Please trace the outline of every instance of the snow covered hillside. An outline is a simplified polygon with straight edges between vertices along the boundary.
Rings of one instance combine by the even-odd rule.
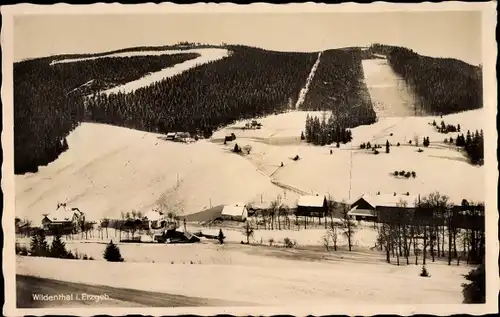
[[[68,63],[107,57],[119,57],[142,56],[156,55],[196,53],[201,55],[199,57],[177,64],[172,67],[165,68],[157,72],[151,73],[141,78],[116,87],[105,90],[101,93],[108,94],[121,92],[125,93],[129,93],[143,87],[145,87],[162,80],[166,78],[172,77],[192,68],[200,65],[227,57],[229,55],[229,51],[225,49],[213,48],[205,48],[201,49],[174,50],[156,51],[141,51],[125,52],[99,56],[73,59],[69,59],[53,61],[51,65],[62,63]]]
[[[270,201],[281,195],[290,206],[295,202],[301,192],[329,193],[338,200],[349,199],[350,168],[352,159],[351,198],[370,192],[407,192],[424,195],[436,189],[458,203],[464,198],[484,201],[484,168],[470,165],[464,156],[455,147],[441,143],[445,135],[436,132],[429,122],[443,120],[452,124],[460,124],[463,130],[480,128],[482,109],[440,117],[381,118],[376,124],[353,129],[353,142],[336,149],[334,146],[318,147],[300,143],[300,136],[307,112],[293,112],[267,117],[261,120],[263,128],[259,130],[238,130],[239,122],[214,134],[214,140],[203,140],[189,145],[159,140],[160,135],[105,125],[84,123],[68,136],[69,150],[37,173],[16,176],[16,216],[29,218],[38,222],[43,214],[54,210],[58,202],[66,201],[71,206],[77,207],[96,220],[104,216],[111,217],[134,209],[144,211],[150,210],[164,192],[172,205],[177,207],[180,214],[194,213],[209,207],[229,203]],[[385,143],[386,139],[393,144],[388,155],[383,149],[379,155],[374,155],[371,151],[358,149],[361,142]],[[416,146],[408,146],[407,141],[413,139],[414,134],[430,137],[431,146],[419,154]],[[252,146],[251,154],[243,156],[230,152],[235,143]],[[394,170],[408,170],[416,172],[417,177],[408,179],[395,178],[391,175]],[[215,139],[231,133],[237,134],[237,139],[225,145]],[[295,188],[299,191],[286,190],[271,183],[272,180]],[[272,140],[280,137],[287,142],[281,144]],[[296,155],[301,156],[299,161],[291,160]],[[400,147],[394,146],[398,142],[402,143]]]

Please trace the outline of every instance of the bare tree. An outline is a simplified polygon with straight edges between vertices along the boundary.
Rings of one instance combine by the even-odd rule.
[[[333,243],[334,251],[337,251],[338,232],[338,224],[336,223],[332,220],[329,225],[329,229],[328,230],[329,236],[331,239]]]
[[[253,239],[254,233],[254,229],[252,225],[251,225],[249,221],[246,221],[244,228],[244,233],[246,237],[247,241],[247,244],[249,244],[249,240],[251,236]]]
[[[343,207],[342,212],[342,225],[343,233],[347,240],[348,244],[349,251],[352,251],[353,239],[353,237],[356,231],[356,223],[352,220],[348,214],[349,210],[345,202],[342,202]]]
[[[329,231],[325,231],[324,235],[322,237],[322,242],[325,247],[327,252],[329,252],[330,240],[331,240],[330,233]]]

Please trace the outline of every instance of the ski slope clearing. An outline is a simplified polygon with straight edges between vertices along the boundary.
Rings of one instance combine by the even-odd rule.
[[[17,257],[16,274],[47,278],[51,278],[70,282],[169,293],[173,294],[245,302],[250,298],[255,302],[263,305],[316,304],[357,304],[361,295],[369,304],[460,304],[462,300],[461,289],[462,277],[470,268],[464,265],[450,267],[442,263],[428,263],[428,268],[432,276],[424,279],[419,276],[421,266],[397,266],[371,262],[367,263],[346,261],[337,261],[328,263],[278,259],[271,257],[259,264],[258,260],[266,259],[264,256],[254,255],[254,264],[242,263],[241,253],[224,247],[213,253],[213,258],[228,257],[238,262],[231,264],[195,264],[184,265],[165,263],[114,263],[102,261],[85,261],[27,257]],[[62,265],[66,270],[54,270]]]
[[[383,117],[394,117],[411,116],[415,114],[414,105],[414,97],[402,78],[396,74],[394,72],[386,59],[369,59],[362,61],[365,82],[372,100],[373,106],[378,118]]]
[[[229,56],[229,51],[225,49],[213,48],[204,48],[202,49],[172,50],[158,51],[139,51],[125,52],[99,56],[73,59],[69,59],[53,61],[51,65],[62,63],[69,63],[108,57],[121,57],[140,56],[163,55],[169,55],[187,53],[195,53],[200,55],[199,57],[177,64],[171,67],[165,68],[157,72],[151,73],[141,78],[116,87],[111,88],[103,91],[100,93],[107,94],[111,94],[120,92],[125,93],[130,93],[140,88],[148,86],[163,79],[172,77],[192,68],[214,61],[224,58]]]
[[[314,76],[320,62],[322,52],[319,52],[318,55],[317,59],[315,63],[311,69],[311,71],[306,81],[306,83],[302,90],[300,92],[299,97],[294,108],[298,110],[303,103],[307,94],[310,85],[312,80],[313,80]]]

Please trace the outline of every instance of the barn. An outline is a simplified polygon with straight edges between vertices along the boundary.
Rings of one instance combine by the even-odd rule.
[[[299,216],[320,217],[318,218],[324,217],[327,212],[327,201],[325,196],[313,195],[300,196],[297,205],[296,215]]]
[[[221,217],[222,219],[226,220],[241,221],[245,221],[248,217],[248,211],[245,205],[246,204],[234,204],[230,205],[224,205],[222,210]]]
[[[382,194],[378,193],[375,195],[364,194],[354,200],[351,204],[351,208],[348,213],[348,216],[356,220],[379,221],[380,215],[387,212],[394,213],[394,209],[400,210],[401,208],[414,210],[416,197],[415,196],[411,196],[407,193],[402,195],[394,193],[392,194]],[[402,202],[406,202],[406,206],[402,206]]]

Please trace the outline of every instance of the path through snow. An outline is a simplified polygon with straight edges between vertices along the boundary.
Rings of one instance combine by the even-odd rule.
[[[300,92],[299,97],[297,101],[295,107],[297,111],[299,108],[305,100],[305,97],[309,89],[309,87],[314,77],[316,71],[320,62],[320,57],[321,59],[322,52],[319,52],[318,55],[317,59],[315,63],[312,67],[309,75],[306,81],[305,85]]]

